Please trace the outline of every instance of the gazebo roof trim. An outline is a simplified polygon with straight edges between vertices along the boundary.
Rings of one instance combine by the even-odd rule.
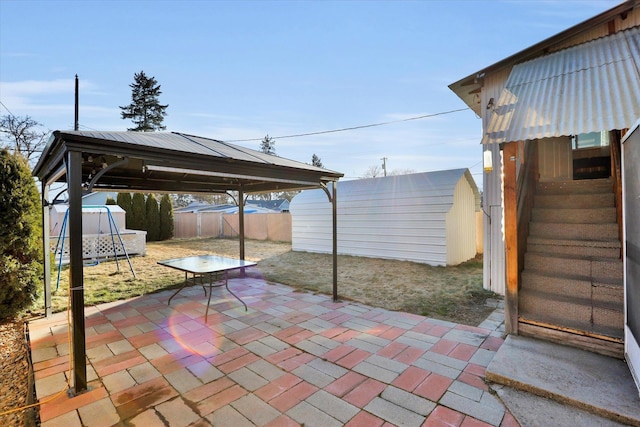
[[[95,189],[162,191],[177,192],[222,192],[235,189],[242,184],[247,192],[281,191],[307,188],[343,178],[341,173],[209,138],[173,132],[147,132],[54,131],[33,173],[44,181],[49,181],[55,173],[64,167],[64,152],[79,151],[83,153],[83,178],[89,179],[102,169],[122,159],[128,159],[127,163],[114,167],[97,180]],[[64,180],[56,175],[55,180]]]

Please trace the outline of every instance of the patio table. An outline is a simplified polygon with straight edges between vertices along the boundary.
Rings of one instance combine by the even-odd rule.
[[[202,285],[206,297],[207,293],[205,286],[209,286],[209,292],[205,316],[205,323],[207,320],[209,307],[213,288],[224,286],[228,292],[244,305],[246,311],[248,310],[245,302],[228,287],[228,275],[230,271],[256,266],[255,262],[230,258],[214,255],[201,255],[199,256],[193,256],[163,260],[156,263],[185,272],[185,279],[181,287],[174,292],[168,301],[168,306],[175,296],[190,283]],[[215,283],[223,281],[218,284]]]

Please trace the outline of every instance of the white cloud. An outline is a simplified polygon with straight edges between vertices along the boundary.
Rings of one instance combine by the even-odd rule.
[[[29,52],[6,52],[1,55],[13,58],[33,58],[38,56],[34,54]]]
[[[0,81],[0,100],[13,115],[24,116],[29,115],[50,129],[72,129],[74,120],[75,84],[74,79],[54,79],[46,80]],[[104,128],[105,121],[109,122],[109,118],[120,118],[120,109],[93,105],[83,102],[83,100],[92,96],[104,94],[95,84],[87,80],[79,80],[80,100],[80,124],[88,124],[92,128]]]
[[[3,96],[16,97],[24,97],[36,95],[64,93],[70,91],[72,94],[74,90],[74,79],[57,79],[55,80],[45,81],[31,80],[11,82],[0,82],[0,90]]]

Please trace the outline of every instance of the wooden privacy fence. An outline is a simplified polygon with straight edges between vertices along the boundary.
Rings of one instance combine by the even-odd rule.
[[[239,218],[237,214],[227,214],[216,212],[203,212],[199,213],[183,212],[175,212],[174,217],[174,238],[221,237],[237,237],[239,228]],[[245,237],[250,239],[292,242],[291,214],[287,213],[252,213],[245,216]],[[483,253],[483,230],[482,211],[476,213],[476,248],[478,253]]]
[[[239,228],[239,216],[235,214],[227,214],[216,212],[202,212],[198,213],[184,212],[175,212],[174,217],[174,238],[221,237],[237,237]],[[254,213],[245,215],[245,237],[249,239],[291,242],[291,217],[289,213]]]

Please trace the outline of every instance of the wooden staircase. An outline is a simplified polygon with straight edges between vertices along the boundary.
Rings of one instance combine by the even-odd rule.
[[[623,337],[624,312],[623,291],[623,266],[612,182],[611,178],[560,182],[541,182],[537,184],[518,299],[519,323],[533,325],[538,331],[542,328],[576,334],[587,338],[581,340],[588,343],[590,337],[600,341],[599,346],[613,348],[607,342],[618,345],[610,352],[618,354]]]

